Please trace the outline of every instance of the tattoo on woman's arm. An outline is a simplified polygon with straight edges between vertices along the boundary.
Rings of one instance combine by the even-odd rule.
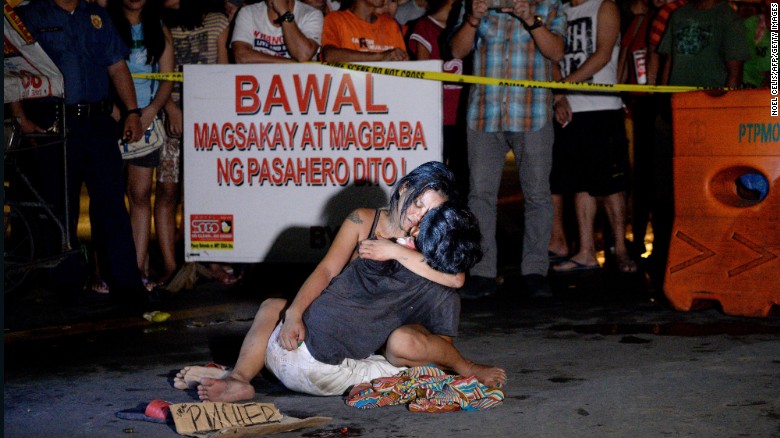
[[[358,213],[353,211],[354,212],[351,212],[347,218],[347,219],[356,224],[362,224],[363,222]]]

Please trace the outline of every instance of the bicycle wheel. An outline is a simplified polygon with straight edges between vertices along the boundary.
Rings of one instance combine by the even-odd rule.
[[[32,263],[34,259],[34,241],[30,226],[23,214],[15,207],[5,204],[4,209],[4,297],[7,298],[19,290],[32,270]]]

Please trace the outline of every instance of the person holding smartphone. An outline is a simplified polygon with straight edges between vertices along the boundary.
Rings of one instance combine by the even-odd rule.
[[[483,259],[470,272],[471,276],[461,293],[463,299],[476,299],[495,294],[497,290],[497,252],[496,233],[497,197],[506,155],[510,147],[514,153],[525,203],[521,271],[526,292],[536,296],[550,295],[546,277],[549,263],[547,250],[552,224],[552,206],[549,178],[552,161],[553,128],[552,121],[552,95],[549,89],[483,85],[475,85],[470,90],[467,114],[468,133],[467,137],[470,178],[469,207],[477,216],[482,236]],[[532,3],[526,0],[513,0],[510,7],[491,9],[491,0],[473,0],[464,2],[458,29],[451,39],[452,56],[463,59],[473,51],[473,75],[514,80],[551,81],[552,62],[558,62],[564,55],[564,36],[566,22],[560,0],[546,0]]]

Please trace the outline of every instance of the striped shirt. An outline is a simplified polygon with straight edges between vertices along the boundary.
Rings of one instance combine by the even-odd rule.
[[[175,62],[177,71],[181,71],[183,65],[190,64],[217,64],[218,36],[230,25],[226,15],[219,13],[208,13],[204,18],[202,26],[189,30],[179,27],[170,28],[173,39]],[[181,82],[175,82],[172,97],[176,102],[180,102]]]
[[[648,46],[652,48],[656,48],[660,42],[666,29],[669,18],[674,11],[687,3],[687,0],[678,0],[666,4],[659,9],[652,22],[648,38]]]
[[[482,19],[477,30],[473,60],[473,73],[478,76],[519,80],[551,81],[551,61],[542,55],[529,32],[525,30],[520,20],[509,14],[491,10]],[[551,93],[549,89],[485,85],[471,86],[467,116],[468,127],[473,130],[485,132],[529,132],[539,130],[551,119]],[[541,15],[548,30],[563,36],[566,24],[560,0],[545,0],[535,4],[534,15]],[[461,25],[465,16],[465,3],[461,13]]]

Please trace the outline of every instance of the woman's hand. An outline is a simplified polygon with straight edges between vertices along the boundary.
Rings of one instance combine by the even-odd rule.
[[[181,110],[175,105],[170,105],[166,107],[167,119],[167,125],[166,127],[169,134],[175,137],[181,137],[183,130],[183,115]]]
[[[298,348],[300,342],[302,342],[305,338],[305,325],[302,320],[302,318],[295,315],[291,315],[289,312],[285,314],[285,318],[279,333],[279,341],[282,347],[287,350],[292,351]]]
[[[379,261],[384,261],[396,259],[398,255],[398,250],[401,246],[387,239],[379,239],[377,240],[364,240],[359,243],[358,249],[358,253],[361,258]]]
[[[142,109],[141,117],[140,121],[142,129],[145,131],[150,127],[156,115],[156,111],[150,106],[148,106]]]

